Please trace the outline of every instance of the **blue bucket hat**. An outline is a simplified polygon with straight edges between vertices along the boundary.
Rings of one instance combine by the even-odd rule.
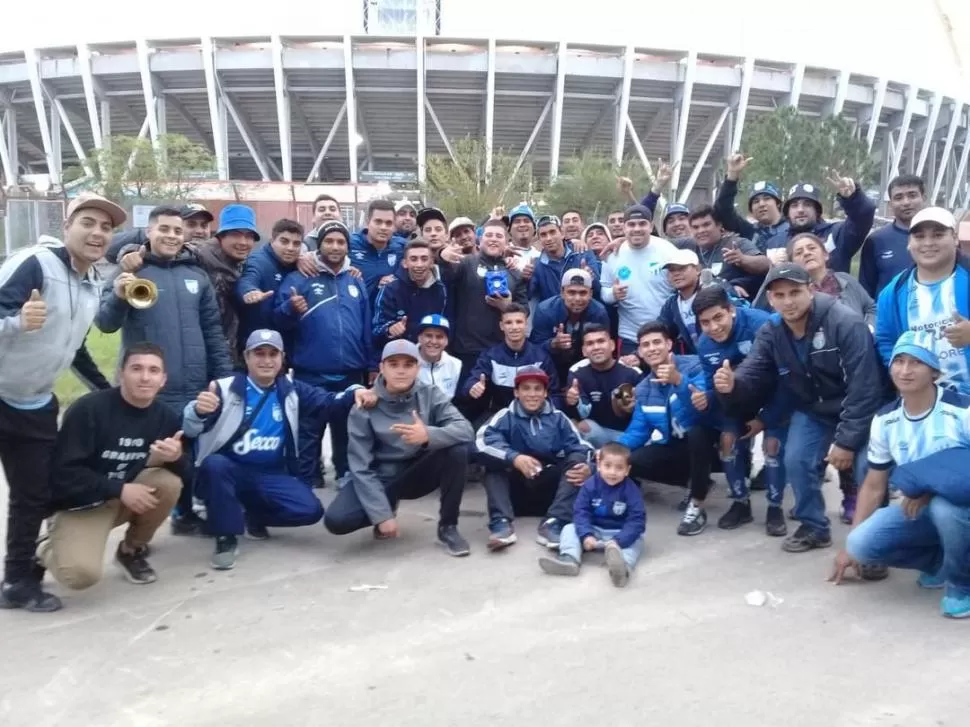
[[[534,225],[536,221],[534,212],[527,204],[521,203],[510,210],[507,216],[510,224],[516,217],[523,216],[527,217]]]
[[[248,206],[239,204],[231,204],[222,209],[219,216],[219,226],[215,236],[218,237],[225,233],[236,230],[243,230],[252,232],[255,236],[257,242],[261,239],[255,223],[255,214],[253,209]]]
[[[748,210],[750,211],[754,198],[761,195],[766,195],[772,197],[780,204],[782,203],[781,193],[775,184],[765,181],[757,181],[751,188],[748,199]]]
[[[676,214],[690,215],[690,211],[687,205],[680,203],[670,203],[665,209],[662,224],[663,229],[665,232],[668,218]]]
[[[929,367],[937,371],[941,370],[939,359],[932,347],[932,340],[931,335],[924,332],[904,331],[898,339],[893,348],[890,363],[899,355],[908,355],[920,361]]]

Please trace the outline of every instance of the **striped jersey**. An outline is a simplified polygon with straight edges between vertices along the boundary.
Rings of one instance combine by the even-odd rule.
[[[970,396],[937,386],[937,395],[935,404],[929,411],[913,416],[907,413],[900,398],[887,405],[876,414],[871,424],[868,452],[869,466],[876,469],[886,469],[920,460],[939,451],[956,447],[970,447]]]
[[[944,334],[944,330],[953,323],[953,314],[957,311],[955,289],[956,275],[952,274],[944,279],[933,283],[925,284],[918,281],[913,271],[907,284],[907,298],[909,330],[929,333],[932,339],[932,348],[940,360],[943,376],[940,383],[956,388],[961,384],[970,383],[965,350],[956,348],[949,342]]]

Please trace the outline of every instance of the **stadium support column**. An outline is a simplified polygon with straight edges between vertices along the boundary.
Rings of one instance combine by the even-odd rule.
[[[711,133],[699,158],[694,167],[686,185],[681,192],[679,201],[685,205],[719,136],[726,120],[731,111],[731,106],[729,105],[724,107]]]
[[[59,122],[67,133],[76,156],[84,170],[86,175],[93,176],[93,170],[88,162],[87,155],[81,144],[72,122],[61,100],[56,97],[54,92],[46,82],[42,81],[41,85],[44,92],[52,109],[52,124],[54,115],[59,118]],[[52,133],[52,138],[56,135]]]
[[[426,106],[425,39],[423,35],[419,33],[415,40],[416,63],[417,113],[417,135],[418,181],[423,184],[426,180],[427,174],[427,148],[426,125]]]
[[[838,116],[842,113],[847,96],[849,84],[850,75],[849,71],[843,69],[839,72],[836,84],[836,92],[834,97],[823,105],[822,116]]]
[[[55,159],[50,126],[46,112],[40,80],[40,72],[38,56],[36,50],[31,48],[24,51],[28,75],[44,153],[52,186],[60,185],[59,160]]]
[[[962,188],[965,182],[968,163],[970,160],[970,125],[964,131],[962,152],[953,185],[952,185],[946,206],[951,210],[955,208],[958,199],[958,195]]]
[[[89,45],[80,43],[77,47],[78,58],[85,100],[95,148],[100,151],[103,146],[102,131],[99,116],[93,76],[91,65],[91,55]]]
[[[280,35],[271,35],[271,47],[274,77],[274,82],[281,154],[283,181],[292,182],[292,155],[289,100],[283,65],[283,43]]]
[[[443,143],[450,158],[456,167],[460,166],[458,159],[442,125],[427,96],[425,94],[424,101],[424,108],[431,119]]]
[[[804,63],[797,63],[792,68],[792,82],[791,89],[789,93],[782,103],[782,105],[798,108],[805,74],[806,66]]]
[[[345,87],[345,100],[348,138],[350,181],[353,185],[358,183],[358,150],[356,124],[356,98],[354,81],[352,40],[350,35],[345,35],[343,40]]]
[[[874,97],[872,106],[870,110],[869,123],[867,135],[867,149],[870,154],[874,144],[885,99],[889,80],[882,76],[876,83],[874,87]]]
[[[335,138],[340,125],[347,111],[347,102],[344,101],[335,118],[326,138],[315,159],[314,164],[308,177],[305,183],[309,184],[318,178],[320,168],[324,161],[326,155]]]
[[[677,118],[676,135],[674,141],[674,153],[672,157],[673,173],[670,182],[670,198],[676,198],[680,185],[680,175],[683,164],[684,149],[687,135],[690,109],[697,66],[697,50],[690,50],[684,60],[684,71],[682,84],[678,92],[679,100],[679,111]]]
[[[558,175],[562,130],[563,110],[565,99],[565,81],[567,58],[567,42],[560,41],[557,56],[557,72],[554,96],[555,100],[551,133],[550,156],[550,164],[549,169],[550,181],[554,181]]]
[[[945,140],[940,163],[934,183],[931,196],[928,201],[930,205],[934,205],[938,199],[944,180],[956,135],[963,113],[964,103],[962,99],[954,100],[951,110],[950,122]]]
[[[525,145],[517,160],[512,173],[505,188],[501,196],[505,196],[531,150],[540,131],[550,111],[554,100],[553,96],[550,95],[547,100]]]
[[[150,63],[146,39],[139,39],[135,42],[144,101],[149,125],[149,132],[152,145],[157,153],[159,147],[159,128],[156,110],[154,91],[151,80]]]
[[[754,56],[747,56],[743,64],[741,84],[738,98],[737,109],[735,118],[734,133],[731,146],[731,152],[736,153],[740,149],[754,72]],[[724,115],[718,124],[723,124]]]
[[[17,169],[12,162],[12,156],[9,151],[10,139],[9,129],[7,127],[11,120],[8,110],[10,105],[9,100],[4,93],[0,92],[0,106],[5,111],[0,119],[0,169],[2,169],[5,186],[12,186],[17,183],[19,176]]]
[[[914,173],[922,177],[935,135],[936,128],[940,114],[944,97],[942,93],[936,93],[934,96],[929,116],[925,123],[926,125],[924,138],[919,158]]]
[[[229,180],[228,149],[225,126],[221,123],[222,119],[215,75],[215,51],[213,42],[211,37],[206,36],[201,39],[203,63],[210,120],[212,130],[219,180]]]
[[[495,79],[496,41],[491,37],[488,41],[487,61],[485,127],[485,174],[486,182],[490,181],[493,167],[493,142],[495,111]]]
[[[899,169],[906,143],[919,92],[919,87],[915,85],[910,84],[907,90],[907,96],[902,118],[898,133],[898,137],[890,173],[890,179],[898,175]]]
[[[614,163],[618,168],[622,162],[627,127],[632,81],[634,58],[634,48],[631,44],[625,47],[622,82],[614,127]]]

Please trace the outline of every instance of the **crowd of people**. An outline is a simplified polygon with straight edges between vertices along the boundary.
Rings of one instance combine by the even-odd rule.
[[[538,215],[525,203],[478,221],[407,201],[371,200],[359,231],[344,225],[336,199],[322,194],[314,203],[312,230],[282,218],[263,242],[251,207],[232,203],[216,218],[201,205],[154,207],[147,228],[114,233],[127,219],[122,208],[96,195],[81,195],[68,204],[63,241],[22,248],[0,267],[0,455],[10,490],[6,558],[0,606],[44,612],[61,608],[60,598],[41,587],[46,572],[67,588],[86,588],[100,580],[110,531],[126,527],[113,558],[133,584],[157,580],[149,559],[152,536],[168,520],[174,535],[212,537],[211,567],[233,569],[242,537],[265,541],[273,529],[322,523],[334,535],[370,529],[377,540],[397,537],[399,502],[439,494],[437,540],[451,556],[467,556],[472,549],[457,527],[466,483],[481,480],[489,509],[486,549],[496,553],[517,543],[517,518],[538,517],[539,568],[549,575],[576,575],[588,551],[602,551],[614,585],[627,584],[643,549],[647,515],[640,489],[642,479],[685,488],[678,536],[699,536],[707,527],[712,470],[723,471],[731,501],[716,526],[731,531],[755,521],[752,490],[765,489],[764,528],[791,554],[827,547],[834,541],[822,489],[828,464],[838,473],[842,496],[839,517],[853,528],[835,560],[832,578],[885,579],[889,567],[916,569],[920,587],[943,589],[942,614],[970,617],[970,267],[958,250],[956,219],[948,210],[928,205],[922,179],[907,174],[893,179],[887,191],[893,223],[872,231],[875,209],[854,180],[834,172],[827,180],[843,219],[822,216],[828,193],[808,179],[782,193],[772,181],[756,181],[740,211],[735,202],[747,158],[735,155],[713,206],[669,204],[653,219],[671,168],[662,164],[650,193],[638,200],[628,179],[618,180],[628,203],[587,224],[578,210]],[[84,347],[89,327],[122,334],[119,362],[112,387]],[[54,380],[71,367],[93,388],[59,416]],[[336,493],[323,499],[322,439],[329,428]],[[94,264],[106,256],[119,270],[103,282]],[[764,467],[753,472],[753,442],[762,443]],[[783,512],[784,493],[790,483],[795,507]]]

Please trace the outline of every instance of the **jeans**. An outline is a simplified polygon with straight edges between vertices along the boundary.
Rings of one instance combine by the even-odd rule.
[[[894,504],[877,510],[849,534],[846,545],[847,552],[861,564],[878,564],[907,569],[914,569],[929,574],[942,576],[948,584],[970,595],[970,507],[960,507],[939,496],[934,496],[913,521],[905,518],[901,506]]]
[[[741,440],[745,430],[744,422],[725,418],[718,426],[722,436],[727,435],[734,438],[733,445],[727,453],[719,441],[718,445],[719,455],[732,499],[739,501],[748,500],[750,495],[747,477],[750,469],[751,453],[751,440]],[[766,492],[768,506],[781,506],[783,499],[787,475],[784,464],[784,454],[787,431],[786,427],[770,427],[765,429],[763,443]]]
[[[323,485],[321,466],[322,438],[329,422],[331,432],[332,460],[338,480],[346,473],[348,468],[347,453],[347,418],[343,416],[334,417],[329,421],[307,416],[301,416],[299,430],[299,457],[300,477],[314,487]],[[337,380],[327,382],[319,387],[331,393],[340,393],[353,384],[366,384],[366,372],[354,371]],[[325,417],[327,412],[321,412],[321,416]]]
[[[795,518],[820,534],[829,534],[830,522],[825,511],[825,505],[822,489],[826,465],[825,459],[834,440],[837,423],[824,421],[801,411],[794,411],[789,425],[784,462],[788,477],[792,485],[796,501],[794,511]],[[854,468],[858,483],[864,481],[866,462],[866,449],[863,445],[856,453]]]
[[[579,488],[565,479],[566,467],[565,463],[547,464],[540,475],[532,479],[527,479],[515,468],[494,469],[490,461],[486,466],[484,485],[486,492],[489,521],[506,520],[511,521],[517,516],[533,516],[555,518],[563,522],[572,521],[573,509]]]
[[[581,563],[583,551],[582,544],[573,523],[569,523],[563,529],[560,536],[559,554],[568,556]],[[643,537],[636,540],[630,547],[621,549],[623,558],[628,568],[632,571],[635,567],[642,553],[644,545]],[[614,538],[621,531],[617,530],[605,529],[593,526],[593,533],[597,539],[605,543]]]
[[[581,436],[591,445],[597,449],[610,442],[614,442],[624,433],[621,431],[607,428],[590,419],[584,419],[580,424],[586,424],[589,428],[589,432],[582,432],[580,427]]]

